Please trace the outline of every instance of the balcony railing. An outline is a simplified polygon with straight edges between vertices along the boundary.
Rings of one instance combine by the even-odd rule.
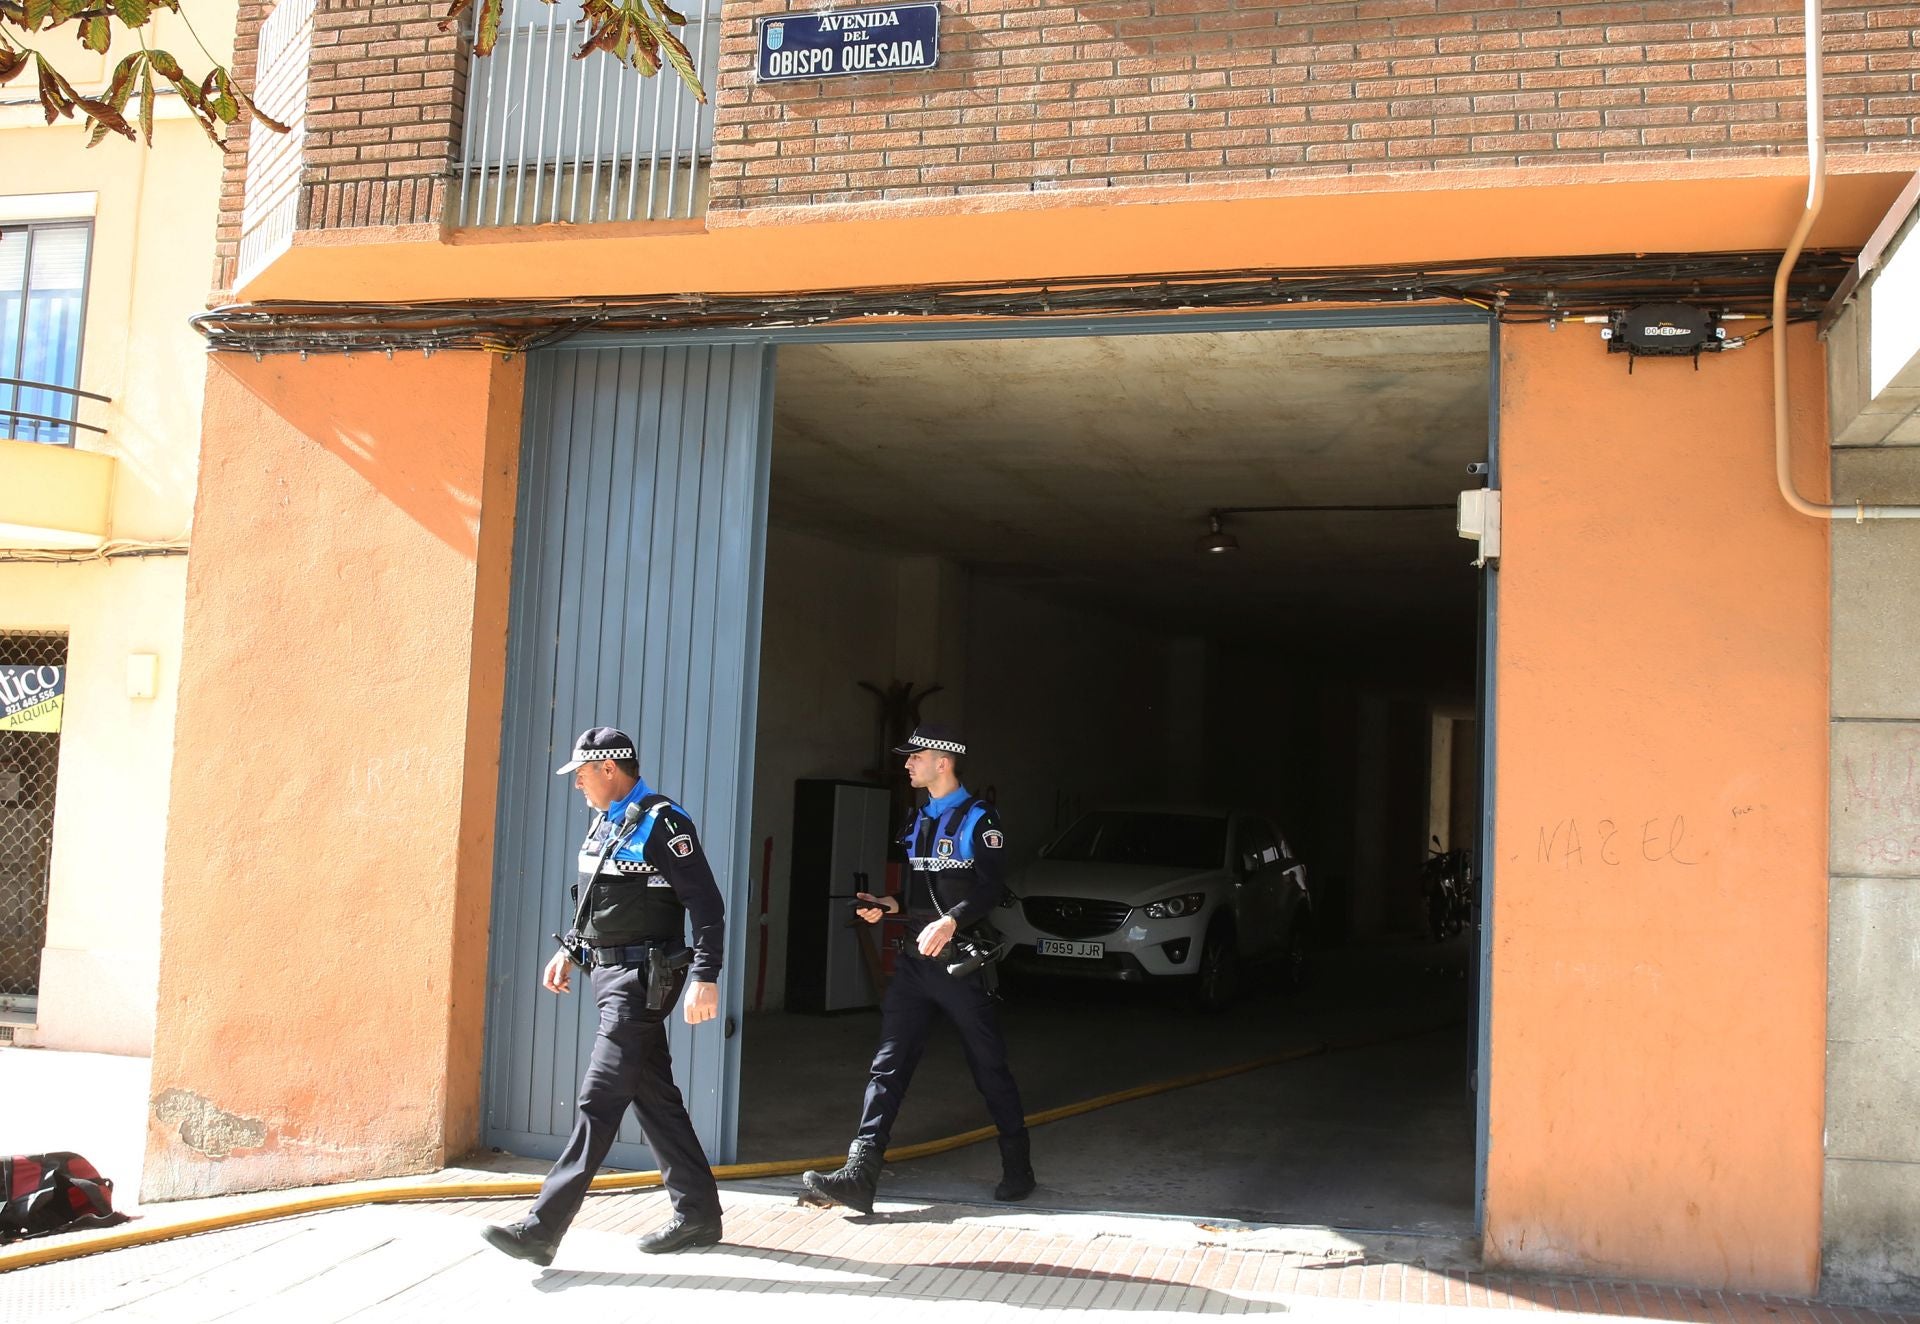
[[[77,420],[76,411],[80,399],[111,403],[110,397],[59,384],[0,376],[0,438],[54,445],[72,445],[75,430],[105,435],[107,428]]]
[[[710,106],[699,103],[670,68],[646,79],[599,52],[581,61],[572,58],[586,34],[577,1],[507,0],[493,55],[473,59],[469,76],[461,175],[455,203],[454,223],[469,226],[682,219],[703,213],[713,133]],[[689,9],[682,37],[711,96],[718,64],[720,0]]]

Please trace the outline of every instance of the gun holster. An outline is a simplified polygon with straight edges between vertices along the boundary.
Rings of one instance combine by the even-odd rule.
[[[657,945],[649,951],[646,963],[646,1006],[648,1010],[661,1010],[669,1005],[676,993],[679,973],[689,968],[693,953],[689,947],[670,953]]]
[[[956,934],[943,954],[947,973],[957,978],[967,977],[999,960],[1010,947],[989,923],[983,920],[964,934]]]

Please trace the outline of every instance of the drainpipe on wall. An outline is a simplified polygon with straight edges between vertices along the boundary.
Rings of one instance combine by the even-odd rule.
[[[1821,0],[1804,0],[1805,35],[1806,119],[1809,166],[1809,185],[1803,215],[1783,255],[1774,280],[1772,304],[1772,358],[1774,378],[1774,418],[1777,480],[1783,497],[1793,509],[1808,516],[1830,520],[1852,517],[1859,523],[1871,518],[1920,519],[1920,505],[1828,505],[1809,502],[1796,491],[1790,471],[1789,419],[1787,377],[1787,298],[1789,277],[1823,205],[1825,191]]]

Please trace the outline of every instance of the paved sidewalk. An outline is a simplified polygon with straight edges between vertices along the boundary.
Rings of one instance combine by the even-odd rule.
[[[727,1245],[705,1252],[649,1258],[636,1252],[634,1238],[667,1218],[666,1197],[657,1191],[591,1196],[553,1267],[543,1270],[501,1256],[477,1240],[480,1224],[515,1217],[528,1201],[458,1201],[345,1209],[0,1274],[0,1319],[56,1324],[93,1320],[140,1324],[157,1321],[483,1321],[737,1321],[777,1312],[779,1319],[854,1324],[985,1324],[1054,1309],[1117,1316],[1292,1314],[1311,1319],[1456,1323],[1510,1310],[1726,1324],[1905,1324],[1911,1317],[1770,1297],[1694,1291],[1640,1283],[1552,1280],[1483,1273],[1460,1261],[1455,1243],[1412,1237],[953,1205],[884,1203],[870,1219],[798,1207],[786,1195],[727,1187]]]

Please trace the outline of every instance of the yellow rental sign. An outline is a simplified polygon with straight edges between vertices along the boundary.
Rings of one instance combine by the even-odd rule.
[[[64,706],[65,666],[19,666],[0,666],[0,731],[59,732]]]

